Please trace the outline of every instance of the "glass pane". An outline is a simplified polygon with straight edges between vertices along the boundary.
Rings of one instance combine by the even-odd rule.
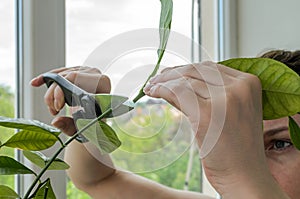
[[[14,102],[15,80],[15,32],[15,17],[15,1],[9,0],[2,0],[0,6],[0,23],[1,27],[0,40],[0,105],[0,115],[8,117],[14,117]],[[7,129],[0,127],[0,140],[3,144],[14,132],[13,130]],[[14,176],[0,176],[0,184],[4,184],[10,187],[14,188]],[[0,155],[4,155],[14,157],[14,150],[9,148],[4,147],[0,149]]]
[[[160,1],[138,0],[117,1],[95,0],[66,0],[67,19],[66,28],[67,54],[67,66],[85,65],[98,67],[111,78],[113,87],[112,92],[132,97],[151,71],[157,59],[158,35],[157,29],[159,24],[160,6]],[[189,149],[191,137],[188,132],[186,137],[177,129],[183,128],[188,129],[186,121],[180,113],[164,102],[152,105],[151,100],[145,97],[144,101],[150,104],[146,106],[142,105],[133,111],[131,117],[110,121],[123,143],[122,147],[112,155],[117,166],[137,173],[171,187],[182,189],[185,183],[185,178],[189,157]],[[170,51],[166,52],[162,65],[169,66],[189,63],[190,57],[191,29],[192,1],[180,0],[174,2],[172,30],[174,31],[173,37],[187,52],[177,53],[176,42],[171,43]],[[135,153],[146,153],[166,148],[170,145],[170,153],[174,153],[169,161],[151,167],[139,157],[131,155]],[[201,191],[200,185],[201,167],[195,151],[193,168],[189,190]],[[152,119],[156,119],[156,123],[147,126]],[[121,55],[112,58],[110,53]],[[68,190],[68,196],[75,193]],[[158,131],[161,127],[165,128],[162,132]],[[73,188],[70,182],[68,189]],[[126,152],[126,160],[122,159]],[[160,150],[163,158],[163,150]],[[147,132],[152,132],[150,136]]]

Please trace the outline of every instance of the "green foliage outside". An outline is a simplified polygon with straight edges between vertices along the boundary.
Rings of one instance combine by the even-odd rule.
[[[8,86],[0,85],[0,115],[3,116],[10,117],[14,117],[14,96],[9,87]],[[4,142],[5,141],[15,132],[13,131],[15,130],[2,127],[0,127],[0,141]],[[14,187],[14,176],[1,176],[0,179],[0,184],[8,185],[10,187]],[[11,157],[14,157],[14,149],[6,147],[0,149],[0,155],[4,155],[4,154]]]
[[[182,135],[173,147],[170,147],[169,153],[178,153],[178,148],[185,149],[183,153],[167,166],[153,171],[138,173],[140,175],[170,187],[179,189],[183,189],[185,181],[185,177],[189,160],[190,128],[187,121],[183,118],[181,114],[169,105],[163,103],[158,105],[152,105],[138,104],[136,108],[132,111],[132,115],[128,114],[109,121],[110,124],[116,132],[122,143],[121,148],[112,153],[115,165],[125,169],[132,170],[131,165],[136,169],[142,170],[146,167],[148,163],[140,160],[128,153],[128,155],[124,157],[122,151],[126,151],[134,153],[145,153],[150,152],[167,145],[176,136],[179,125],[184,125],[180,127],[187,130],[187,135]],[[196,148],[195,150],[193,162],[193,167],[189,184],[189,190],[200,192],[201,190],[201,168],[198,154]],[[67,187],[67,198],[75,198],[82,199],[91,198],[86,194],[76,189],[72,182],[69,180]]]
[[[139,174],[141,175],[165,185],[175,188],[181,189],[184,187],[185,177],[189,156],[189,152],[191,136],[191,130],[186,118],[174,108],[165,103],[150,105],[138,104],[131,116],[126,119],[126,117],[115,118],[112,122],[112,126],[117,133],[122,143],[121,148],[112,153],[113,158],[116,165],[131,171],[143,171]],[[200,191],[200,162],[196,151],[195,154],[192,173],[192,177],[190,180],[190,190],[196,191]],[[148,154],[162,149],[166,149],[162,152],[158,153],[158,156],[148,156]],[[135,156],[136,153],[141,153],[141,156]],[[178,129],[182,129],[183,133],[179,133]],[[163,162],[167,163],[164,165],[160,164]]]

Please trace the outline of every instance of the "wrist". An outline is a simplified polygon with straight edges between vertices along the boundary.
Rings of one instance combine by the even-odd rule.
[[[268,198],[277,199],[289,199],[289,198],[286,193],[282,190],[273,177],[267,172],[268,173],[264,173],[261,175],[254,175],[246,177],[242,177],[240,176],[238,181],[235,182],[230,185],[225,187],[221,194],[222,195],[222,199],[241,199],[239,198],[248,199],[264,199]]]

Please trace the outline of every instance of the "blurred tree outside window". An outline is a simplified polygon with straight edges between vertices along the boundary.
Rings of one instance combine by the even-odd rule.
[[[3,116],[10,117],[14,117],[14,96],[9,86],[0,85],[0,115]],[[15,130],[2,127],[0,127],[0,140],[1,142],[5,142],[14,132],[14,131]],[[14,187],[14,176],[1,176],[0,180],[0,184],[8,185],[10,187]],[[0,149],[0,155],[4,155],[12,157],[14,157],[14,149],[5,147],[4,147]]]
[[[140,175],[168,186],[180,189],[184,188],[189,156],[189,147],[191,143],[191,132],[187,122],[179,112],[166,103],[156,104],[152,104],[150,99],[145,99],[136,109],[126,116],[109,121],[111,126],[115,129],[122,143],[121,149],[111,154],[116,166],[123,169],[127,169]],[[66,63],[67,67],[85,64],[86,60],[93,51],[104,42],[119,34],[138,29],[147,28],[158,28],[160,5],[159,1],[137,0],[129,0],[125,2],[100,0],[66,0]],[[112,79],[113,90],[124,82],[120,83],[120,81],[126,79],[125,76],[129,79],[128,84],[134,82],[129,77],[134,68],[138,71],[140,66],[149,56],[149,51],[145,50],[131,54],[120,59],[109,70],[105,71],[100,68],[106,66],[97,66]],[[181,0],[174,2],[174,10],[173,18],[176,23],[172,23],[172,30],[188,37],[191,35],[191,23],[187,23],[191,18],[192,1]],[[193,160],[193,166],[189,183],[189,190],[197,191],[201,191],[201,167],[196,148]],[[161,153],[158,157],[162,158],[166,157],[170,154],[174,154],[170,161],[165,164],[160,165],[163,160],[156,159],[156,162],[149,159],[144,160],[140,157],[133,155],[140,153],[145,154],[145,157],[152,152],[158,151],[166,147],[168,148],[166,153]],[[67,191],[68,198],[75,198],[82,199],[89,198],[88,195],[75,189],[72,182],[68,180]],[[151,52],[154,56],[153,61],[156,61],[156,49]],[[177,133],[179,126],[187,132]],[[184,62],[179,62],[172,57],[177,64],[184,64]],[[164,64],[171,65],[175,63],[166,63]]]
[[[14,117],[14,100],[15,62],[15,1],[7,0],[2,0],[0,6],[0,25],[1,29],[0,40],[0,115],[8,117]],[[5,142],[8,138],[15,131],[6,128],[0,127],[0,141]],[[0,176],[0,184],[8,185],[10,187],[14,187],[14,176]],[[2,147],[4,148],[0,148],[0,155],[4,155],[14,157],[14,150],[6,147]]]

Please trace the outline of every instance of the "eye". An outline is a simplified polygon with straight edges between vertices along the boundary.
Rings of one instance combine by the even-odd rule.
[[[285,149],[290,147],[294,145],[289,141],[285,140],[274,140],[272,143],[271,149],[280,151],[281,150],[285,150]]]

